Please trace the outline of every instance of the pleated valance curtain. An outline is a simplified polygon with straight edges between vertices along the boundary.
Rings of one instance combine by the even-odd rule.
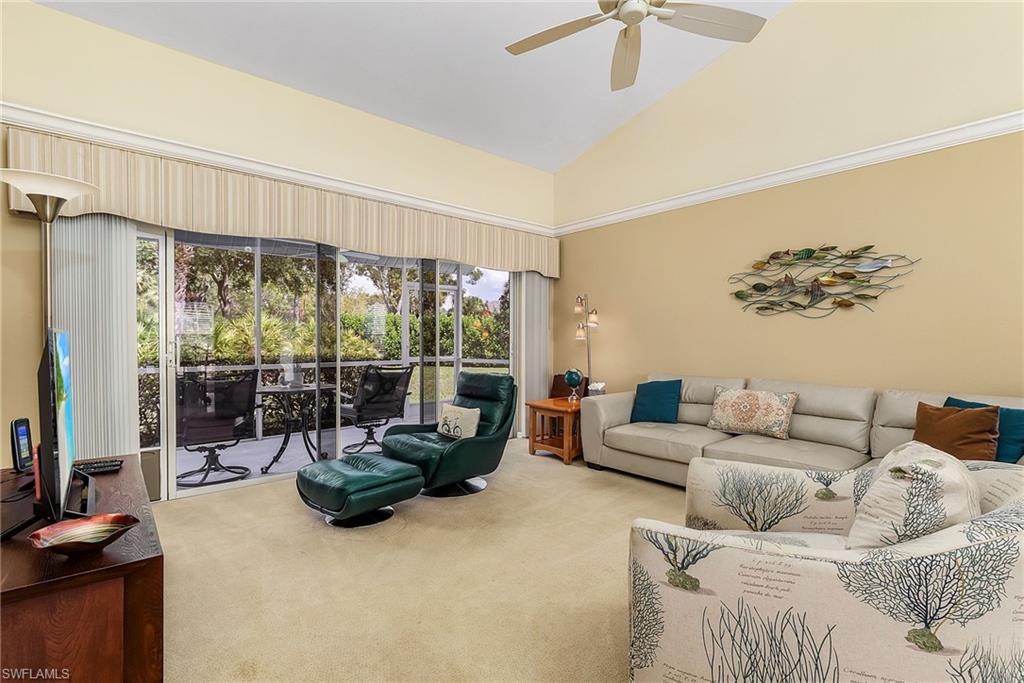
[[[8,127],[7,167],[54,173],[91,182],[101,188],[96,195],[68,202],[61,214],[69,217],[100,212],[171,228],[238,236],[301,239],[383,256],[442,259],[511,272],[535,271],[549,277],[558,277],[558,239],[251,174],[20,128]],[[13,209],[31,212],[31,206],[21,194],[11,188],[10,204]]]

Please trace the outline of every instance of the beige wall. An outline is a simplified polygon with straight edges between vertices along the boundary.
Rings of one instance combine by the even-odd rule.
[[[4,0],[0,5],[0,99],[59,114],[260,160],[528,221],[551,224],[553,207],[553,179],[551,174],[203,60],[32,3]]]
[[[753,43],[735,47],[558,172],[555,179],[555,224],[565,223],[995,116],[1024,108],[1024,3],[1016,2],[798,2],[771,19]]]
[[[390,121],[181,53],[30,2],[0,2],[0,99],[64,115],[543,224],[564,223],[1013,111],[1024,107],[1024,4],[1013,2],[797,2],[772,18],[752,45],[738,45],[554,175],[491,155]]]
[[[615,390],[630,389],[650,371],[737,376],[757,376],[863,386],[1024,395],[1024,172],[1024,134],[1013,134],[566,236],[561,242],[562,277],[555,286],[555,371],[585,363],[584,347],[573,340],[573,297],[587,291],[602,321],[593,338],[594,375]],[[807,320],[791,314],[766,319],[746,311],[729,294],[728,276],[776,249],[814,247],[827,243],[852,248],[873,242],[882,249],[923,258],[902,289],[883,295],[872,313],[862,309],[840,311],[825,320]]]
[[[38,412],[36,388],[36,370],[42,347],[43,316],[41,302],[40,225],[37,220],[10,215],[8,211],[8,193],[5,188],[0,193],[0,428],[3,432],[0,450],[0,467],[10,467],[10,449],[8,436],[9,422],[19,416],[31,419],[34,439],[38,434]],[[6,136],[0,126],[0,158],[3,158]]]
[[[0,99],[68,116],[530,221],[565,222],[1022,108],[1021,32],[1024,8],[1020,3],[799,3],[777,15],[752,46],[738,46],[554,176],[30,3],[0,2]],[[555,368],[583,363],[582,349],[572,341],[571,300],[576,291],[590,291],[603,316],[595,339],[597,377],[625,389],[652,368],[731,374],[770,374],[798,379],[928,388],[1022,393],[1021,139],[1019,134],[661,215],[563,238],[563,279],[556,285]],[[767,249],[833,240],[843,244],[870,241],[926,258],[905,288],[881,301],[875,314],[858,311],[822,321],[753,318],[728,299],[725,277]],[[36,415],[35,372],[41,340],[37,222],[7,215],[6,193],[0,193],[0,421]],[[4,446],[0,466],[10,461]]]
[[[5,0],[0,3],[0,100],[93,122],[475,209],[548,225],[553,219],[553,179],[551,175],[387,120],[153,44],[32,3]],[[42,343],[38,221],[9,215],[5,190],[0,201],[0,425],[5,431],[11,418],[29,416],[37,435],[36,367]],[[10,455],[4,430],[0,467],[10,466]]]

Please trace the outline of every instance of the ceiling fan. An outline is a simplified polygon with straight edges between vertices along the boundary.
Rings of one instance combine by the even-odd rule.
[[[611,69],[611,90],[616,91],[634,85],[639,64],[641,45],[640,23],[648,16],[655,16],[659,22],[680,30],[719,39],[749,43],[758,33],[766,22],[765,18],[742,11],[709,5],[661,0],[598,0],[600,12],[550,28],[516,42],[506,47],[507,51],[514,55],[522,54],[614,18],[625,24],[616,40]]]

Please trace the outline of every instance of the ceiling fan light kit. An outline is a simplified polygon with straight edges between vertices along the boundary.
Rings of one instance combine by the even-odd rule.
[[[648,3],[643,0],[626,0],[618,8],[617,13],[618,19],[628,26],[632,26],[640,23],[648,14]]]
[[[616,40],[611,69],[611,90],[616,91],[634,84],[639,65],[641,42],[639,24],[650,15],[666,26],[712,38],[737,42],[751,42],[767,21],[762,17],[737,10],[710,5],[660,0],[598,0],[599,13],[564,23],[520,40],[506,47],[511,54],[518,55],[541,47],[611,19],[616,19],[624,24]]]

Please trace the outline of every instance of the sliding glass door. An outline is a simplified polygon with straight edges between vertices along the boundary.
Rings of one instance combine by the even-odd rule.
[[[173,360],[165,382],[169,415],[167,461],[170,496],[291,473],[304,464],[334,455],[334,442],[321,431],[335,427],[336,400],[333,394],[335,349],[336,263],[334,251],[308,243],[288,240],[254,239],[176,231],[173,236],[168,329],[173,332]],[[323,378],[320,365],[326,360],[329,366]]]
[[[462,265],[461,269],[460,304],[461,319],[458,327],[460,334],[457,371],[483,372],[507,374],[511,371],[512,336],[510,276],[508,272]]]
[[[354,252],[341,252],[338,256],[337,294],[339,339],[337,397],[342,406],[341,433],[342,447],[352,449],[371,437],[380,439],[378,430],[391,424],[423,421],[435,413],[432,403],[424,400],[424,377],[422,323],[421,268],[417,260],[379,256]],[[368,368],[410,368],[412,373],[406,400],[386,416],[375,420],[365,419],[358,413],[361,383]],[[374,424],[387,419],[387,425]]]
[[[167,364],[166,291],[165,273],[167,266],[166,238],[163,230],[140,227],[136,231],[136,303],[138,390],[140,455],[150,498],[154,500],[168,497],[167,447],[166,432],[167,408],[164,389]]]
[[[290,240],[255,239],[156,229],[140,233],[138,248],[138,284],[140,432],[142,444],[162,466],[160,496],[168,497],[292,473],[304,464],[360,447],[373,452],[385,427],[402,422],[436,422],[440,405],[453,399],[459,371],[508,373],[510,366],[509,274],[445,261],[383,257]],[[368,368],[409,368],[411,373],[406,399],[381,420],[363,420],[355,408]]]
[[[390,419],[389,425],[402,422],[435,423],[441,404],[453,400],[459,371],[508,373],[511,367],[509,273],[436,260],[391,258],[353,252],[339,253],[338,295],[340,340],[339,367],[339,401],[353,402],[366,367],[412,367],[408,398],[403,411]],[[341,440],[345,446],[355,447],[367,437],[366,429],[342,419]]]
[[[340,423],[339,372],[339,322],[340,309],[339,284],[340,266],[336,248],[325,245],[317,245],[317,315],[319,323],[317,358],[317,393],[315,406],[318,406],[316,430],[317,450],[322,457],[335,457],[338,447],[338,428]]]
[[[254,239],[175,231],[173,249],[173,303],[171,311],[175,356],[168,383],[173,405],[173,444],[171,485],[176,494],[192,489],[250,479],[259,469],[259,462],[273,456],[273,442],[261,443],[264,422],[272,430],[280,425],[280,416],[272,412],[270,417],[257,409],[263,351],[258,331],[265,310],[260,298],[261,281],[258,242]],[[268,326],[279,334],[264,340],[271,345],[270,353],[279,353],[283,335],[282,324],[275,326],[272,312],[267,312]]]

